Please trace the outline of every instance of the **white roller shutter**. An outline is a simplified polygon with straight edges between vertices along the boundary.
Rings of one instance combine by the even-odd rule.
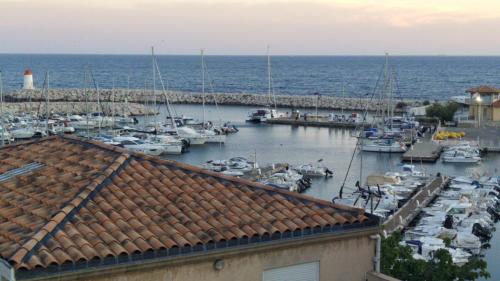
[[[313,262],[284,267],[270,269],[263,272],[263,281],[319,281],[319,262]]]

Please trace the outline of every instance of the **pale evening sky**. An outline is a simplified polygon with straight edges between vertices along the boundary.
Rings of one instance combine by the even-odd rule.
[[[311,0],[183,0],[20,0],[0,0],[0,53],[92,53],[115,54],[145,54],[153,44],[159,53],[178,54],[197,54],[200,48],[204,48],[208,54],[265,54],[266,44],[271,45],[272,54],[318,55],[370,55],[388,52],[395,55],[500,55],[500,0]]]

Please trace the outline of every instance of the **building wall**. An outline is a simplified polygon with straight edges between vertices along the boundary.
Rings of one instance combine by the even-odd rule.
[[[500,108],[493,108],[493,121],[500,121]]]
[[[353,238],[348,238],[341,240],[334,240],[318,243],[280,249],[269,250],[252,254],[244,254],[229,256],[221,256],[225,264],[223,269],[219,271],[214,270],[213,263],[215,259],[199,262],[160,266],[153,269],[141,270],[135,270],[124,273],[116,273],[109,275],[89,276],[82,275],[75,280],[88,281],[192,281],[198,280],[211,281],[231,281],[235,280],[246,281],[255,281],[262,280],[262,272],[267,269],[315,261],[320,261],[320,280],[325,281],[345,280],[356,281],[365,280],[365,274],[373,269],[373,260],[375,249],[375,241],[367,236]]]

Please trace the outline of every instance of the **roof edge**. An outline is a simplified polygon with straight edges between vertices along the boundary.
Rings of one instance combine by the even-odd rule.
[[[380,224],[371,222],[371,224],[363,228],[359,227],[347,228],[345,230],[316,233],[311,232],[311,234],[303,236],[280,239],[242,245],[230,246],[222,248],[217,248],[207,251],[183,253],[180,250],[178,255],[172,256],[160,256],[144,257],[143,255],[138,259],[120,263],[110,264],[103,263],[86,267],[79,267],[74,270],[69,269],[57,271],[41,268],[37,270],[41,275],[33,274],[33,270],[23,273],[16,272],[19,280],[33,281],[44,280],[59,280],[64,277],[70,280],[80,278],[83,274],[88,275],[89,278],[96,275],[109,274],[125,271],[154,268],[162,265],[166,263],[181,263],[189,260],[190,262],[207,260],[213,258],[220,257],[221,255],[230,256],[239,254],[244,251],[246,253],[251,254],[266,250],[286,247],[292,245],[301,246],[326,241],[337,240],[371,235],[380,232]]]

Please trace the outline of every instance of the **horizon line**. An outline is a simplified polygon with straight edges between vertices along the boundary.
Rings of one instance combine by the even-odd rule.
[[[141,53],[75,53],[69,52],[67,53],[63,52],[59,53],[55,52],[39,53],[33,53],[23,52],[19,53],[9,52],[0,52],[0,55],[93,55],[97,56],[101,55],[106,56],[151,56],[151,54]],[[384,57],[385,53],[383,54],[271,54],[272,57],[280,57],[278,56],[287,57]],[[500,54],[389,54],[389,56],[394,57],[500,57]],[[250,54],[246,53],[236,54],[223,54],[218,53],[214,54],[205,54],[205,56],[229,56],[227,57],[235,56],[268,56],[265,54]],[[155,53],[155,56],[198,56],[201,54],[195,53]]]

